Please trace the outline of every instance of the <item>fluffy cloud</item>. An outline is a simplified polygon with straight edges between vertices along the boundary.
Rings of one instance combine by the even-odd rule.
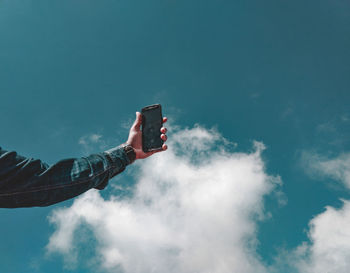
[[[299,272],[312,273],[326,272],[329,273],[345,273],[349,272],[350,264],[350,201],[343,200],[343,206],[339,209],[328,206],[324,212],[318,215],[310,221],[308,236],[310,241],[300,245],[293,254],[291,263],[293,267],[297,268]],[[335,158],[328,159],[322,156],[313,154],[304,154],[303,162],[308,162],[309,171],[314,175],[325,177],[330,177],[343,183],[346,187],[350,188],[350,154],[343,154]]]
[[[253,151],[249,153],[232,152],[229,148],[235,147],[214,130],[208,130],[197,126],[191,129],[178,130],[170,138],[168,151],[153,156],[146,160],[137,162],[133,168],[136,185],[131,196],[125,197],[112,196],[107,200],[103,199],[98,191],[91,190],[76,200],[70,208],[63,208],[53,211],[50,220],[56,227],[47,247],[48,251],[62,254],[67,264],[73,264],[85,247],[91,247],[90,240],[83,242],[87,236],[94,237],[94,260],[88,264],[97,264],[105,272],[139,272],[214,273],[237,272],[243,273],[290,272],[315,273],[323,272],[332,273],[344,273],[350,270],[350,201],[343,200],[343,206],[339,210],[328,206],[323,213],[319,214],[310,221],[308,233],[309,240],[294,250],[285,250],[283,255],[279,256],[276,263],[268,268],[264,265],[256,251],[257,243],[257,223],[267,215],[263,205],[265,196],[275,190],[281,182],[279,178],[266,175],[261,155],[265,145],[255,142]],[[350,154],[344,154],[334,158],[328,158],[315,154],[303,153],[303,162],[308,172],[313,176],[336,179],[350,189]],[[101,139],[97,137],[88,140],[97,142]],[[91,230],[88,234],[84,230]]]
[[[294,252],[294,264],[298,268],[299,272],[312,273],[326,272],[329,273],[348,273],[350,266],[350,202],[345,200],[342,208],[338,210],[332,207],[327,207],[325,212],[312,219],[309,225],[310,229],[308,234],[310,241],[309,243],[304,243]]]
[[[56,227],[47,247],[49,252],[57,252],[66,257],[77,257],[81,242],[78,238],[83,227],[88,227],[96,239],[95,252],[99,264],[106,272],[147,272],[162,273],[166,272],[187,273],[221,273],[230,272],[251,273],[267,272],[256,253],[257,241],[257,222],[265,217],[264,206],[264,196],[270,193],[281,183],[279,178],[267,175],[260,155],[264,147],[262,143],[255,143],[252,153],[229,152],[225,147],[230,144],[216,130],[207,130],[197,126],[191,129],[180,130],[172,135],[169,141],[169,148],[167,152],[157,154],[146,160],[137,162],[134,167],[136,183],[132,196],[128,197],[111,196],[109,200],[102,199],[98,191],[92,190],[74,201],[72,207],[57,209],[52,213],[50,220]]]

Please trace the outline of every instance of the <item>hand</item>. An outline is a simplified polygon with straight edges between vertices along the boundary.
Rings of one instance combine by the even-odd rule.
[[[140,127],[142,123],[142,117],[141,113],[137,112],[136,113],[136,119],[130,130],[128,139],[126,143],[126,144],[130,145],[134,148],[136,155],[136,159],[141,159],[146,158],[157,152],[165,151],[167,149],[167,145],[163,143],[162,150],[156,151],[147,152],[147,153],[143,152],[142,145],[142,132],[140,129]],[[167,140],[167,136],[165,134],[167,130],[164,126],[160,130],[162,134],[161,133],[161,138],[164,142]],[[163,119],[163,123],[164,123],[168,120],[165,116]]]

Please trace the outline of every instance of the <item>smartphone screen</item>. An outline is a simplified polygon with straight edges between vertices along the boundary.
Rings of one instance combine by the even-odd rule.
[[[161,134],[160,130],[163,122],[162,119],[162,113],[160,104],[156,104],[150,106],[144,107],[141,112],[142,114],[142,137],[143,151],[146,152],[157,150],[162,150],[163,140],[160,138]]]

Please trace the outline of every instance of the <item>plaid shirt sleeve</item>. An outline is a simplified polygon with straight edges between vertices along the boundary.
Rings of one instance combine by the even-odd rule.
[[[64,159],[51,166],[37,159],[23,157],[14,152],[8,152],[0,148],[0,207],[7,208],[42,206],[48,206],[74,197],[92,188],[101,189],[106,187],[110,178],[123,171],[130,161],[121,145],[115,148],[101,153],[91,155],[87,157]]]

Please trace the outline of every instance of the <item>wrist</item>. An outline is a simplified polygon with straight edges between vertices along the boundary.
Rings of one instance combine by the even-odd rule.
[[[136,153],[134,149],[130,144],[126,143],[122,146],[124,150],[124,151],[127,156],[129,160],[129,164],[132,164],[136,159]]]

